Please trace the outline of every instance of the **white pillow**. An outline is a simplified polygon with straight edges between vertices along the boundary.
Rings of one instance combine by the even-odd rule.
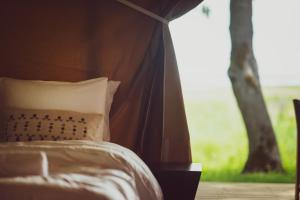
[[[119,86],[121,82],[119,81],[115,81],[109,80],[108,82],[108,86],[107,91],[105,108],[104,123],[104,131],[103,140],[106,141],[110,141],[110,136],[109,119],[109,115],[112,103],[113,103],[113,99],[114,95],[118,89]],[[91,79],[82,81],[79,83],[91,83],[99,80],[97,78],[95,79]],[[59,83],[61,82],[57,82],[55,83]],[[1,82],[1,78],[0,80]]]
[[[108,82],[107,78],[103,77],[74,83],[70,82],[44,81],[30,80],[20,80],[8,78],[3,78],[0,82],[2,86],[0,86],[1,91],[0,93],[2,101],[0,107],[1,108],[39,109],[40,110],[61,110],[88,113],[102,114],[104,118],[101,125],[100,131],[104,132],[104,139],[110,138],[108,134],[105,130],[107,129],[105,123],[107,117],[106,110],[106,100],[108,92]]]
[[[104,140],[106,141],[110,141],[110,136],[109,119],[109,115],[112,103],[113,103],[113,99],[114,95],[116,92],[120,84],[120,81],[108,81],[108,86],[106,102],[105,115],[108,116],[104,118],[104,125],[105,123],[104,130]]]

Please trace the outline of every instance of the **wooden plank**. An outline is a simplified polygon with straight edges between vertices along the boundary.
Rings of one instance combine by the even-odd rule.
[[[257,199],[262,200],[294,200],[294,184],[286,184],[252,183],[224,183],[204,182],[200,182],[195,199],[198,200],[213,200],[211,199],[220,200],[236,200],[240,199],[245,200],[253,200]]]

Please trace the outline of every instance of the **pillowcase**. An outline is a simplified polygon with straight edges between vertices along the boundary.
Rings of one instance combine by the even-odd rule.
[[[0,102],[0,108],[16,108],[23,109],[46,110],[61,110],[85,113],[94,113],[103,115],[105,120],[101,120],[101,125],[99,129],[99,135],[103,135],[106,140],[110,138],[107,131],[109,125],[105,125],[104,122],[108,122],[107,117],[110,117],[106,113],[106,103],[108,84],[107,78],[99,78],[78,82],[65,82],[49,81],[27,80],[20,80],[8,78],[2,78],[0,89],[0,93],[2,102]]]
[[[109,116],[110,111],[113,101],[114,94],[115,94],[118,89],[119,85],[120,85],[120,81],[108,81],[108,88],[106,101],[105,112],[105,116],[108,116],[104,118],[104,125],[105,123],[104,130],[104,141],[110,141],[110,136],[109,119],[110,119]]]
[[[99,134],[99,128],[103,119],[103,115],[99,114],[80,113],[76,112],[66,111],[44,110],[15,109],[5,109],[1,114],[0,130],[2,137],[0,141],[5,142],[25,141],[44,140],[50,140],[54,141],[61,140],[85,140],[102,141],[103,136]]]
[[[99,129],[101,135],[103,132],[103,141],[110,141],[109,116],[110,109],[113,101],[113,97],[119,86],[120,82],[118,81],[107,81],[107,77],[98,78],[77,82],[42,81],[36,80],[20,80],[9,78],[0,78],[0,108],[10,107],[30,109],[59,110],[67,110],[85,113],[95,113],[102,114],[104,119],[102,125]]]
[[[105,114],[105,107],[107,91],[108,78],[101,78],[93,79],[89,81],[75,82],[74,83],[70,82],[43,81],[33,80],[22,80],[7,78],[3,78],[2,82],[3,98],[3,107],[11,107],[29,109],[63,110],[87,113],[98,113]]]
[[[109,119],[109,115],[110,111],[113,101],[114,94],[115,94],[118,89],[119,86],[121,82],[119,81],[114,81],[110,80],[109,82],[108,80],[108,85],[107,92],[105,108],[104,123],[104,136],[103,140],[106,141],[110,141],[110,136]],[[88,79],[90,80],[81,81],[81,83],[90,83],[98,80],[96,79]]]

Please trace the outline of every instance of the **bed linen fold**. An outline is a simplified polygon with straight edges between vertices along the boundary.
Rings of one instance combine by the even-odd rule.
[[[5,200],[8,199],[12,200],[31,199],[47,200],[54,199],[71,199],[75,200],[79,199],[92,200],[121,200],[126,199],[130,200],[141,199],[146,200],[163,199],[160,187],[149,169],[141,159],[136,154],[129,150],[116,144],[105,142],[81,141],[63,141],[57,142],[47,141],[40,141],[38,142],[29,142],[7,143],[0,144],[0,152],[11,151],[22,151],[25,157],[27,152],[45,152],[48,160],[48,176],[38,175],[31,175],[12,177],[0,178],[0,189],[1,199]]]
[[[41,151],[29,151],[23,152],[25,151],[11,150],[1,150],[0,153],[0,177],[9,177],[34,175],[47,176],[48,174],[48,163],[47,158],[45,152]]]

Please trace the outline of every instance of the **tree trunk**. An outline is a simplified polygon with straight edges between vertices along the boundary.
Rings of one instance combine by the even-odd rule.
[[[228,72],[232,85],[233,90],[244,121],[246,126],[249,143],[249,152],[248,159],[245,165],[243,172],[257,172],[282,171],[281,161],[275,136],[271,121],[266,108],[261,89],[256,61],[254,56],[252,42],[253,35],[252,18],[252,0],[231,0],[230,5],[231,16],[230,21],[230,32],[232,44],[231,57],[231,62]]]

